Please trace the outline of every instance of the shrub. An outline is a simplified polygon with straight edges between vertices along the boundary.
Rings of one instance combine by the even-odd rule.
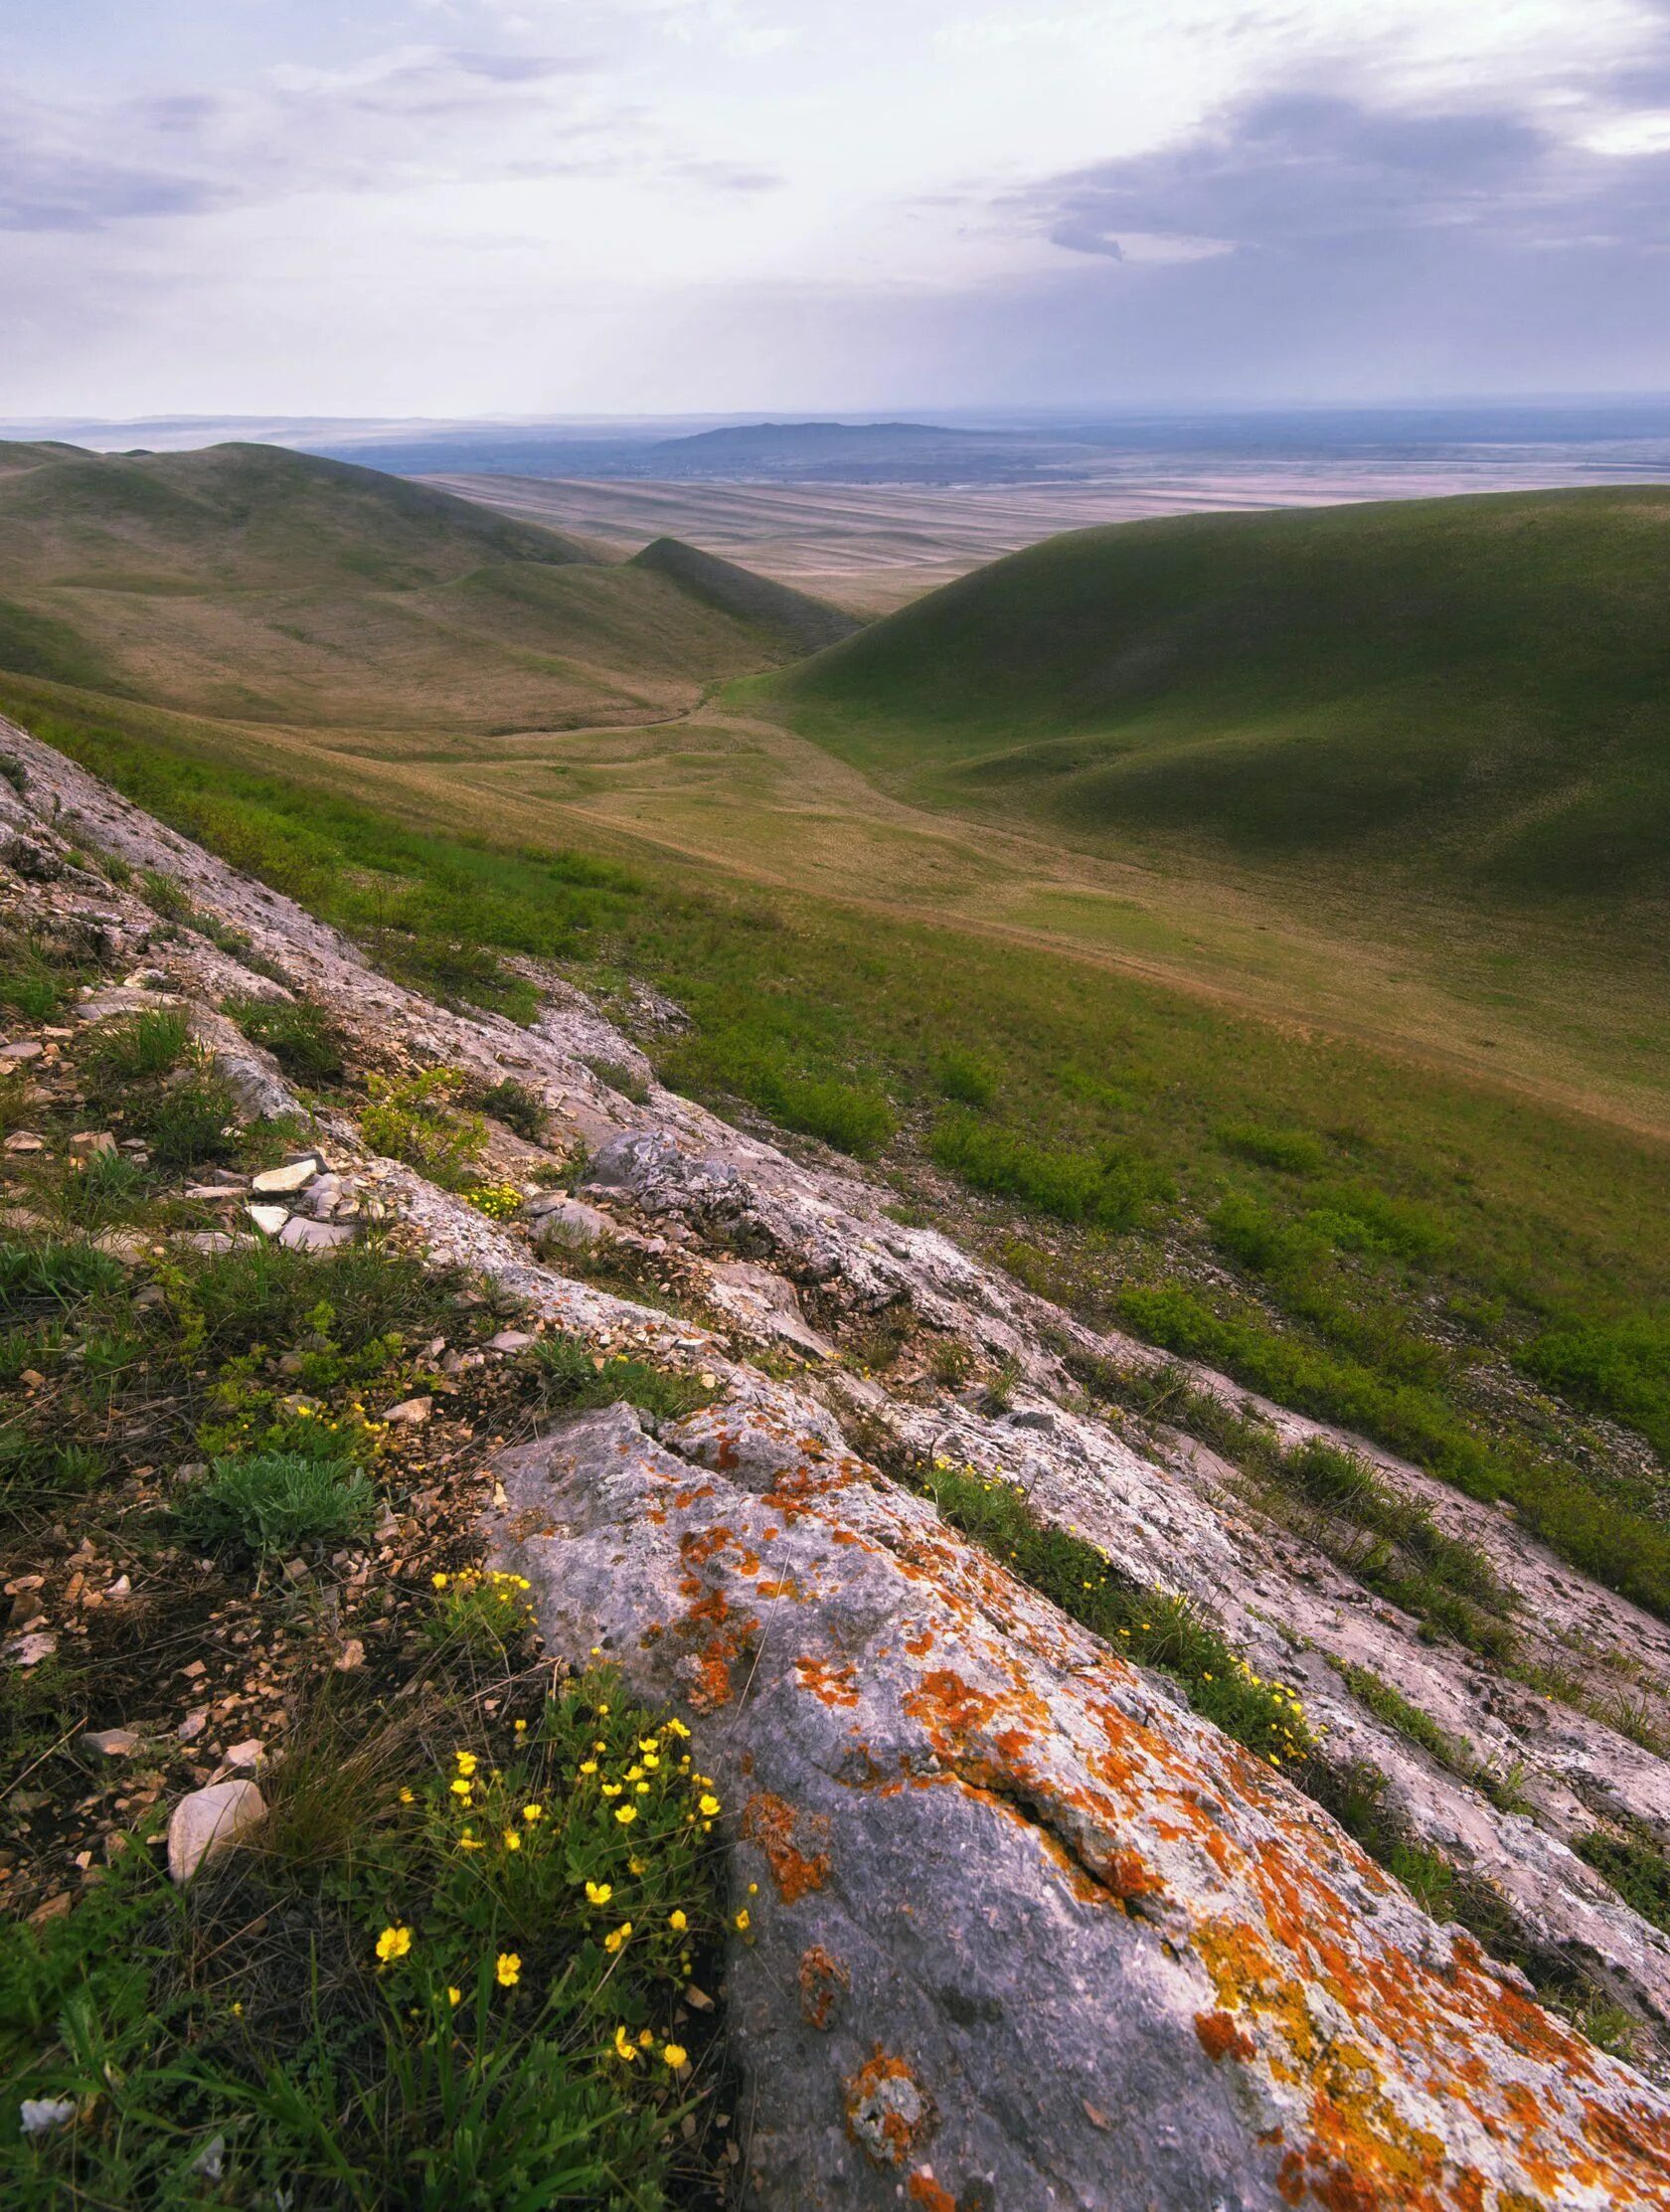
[[[378,1516],[375,1493],[367,1475],[347,1463],[290,1452],[218,1459],[208,1475],[177,1501],[174,1517],[187,1539],[208,1548],[236,1541],[254,1554],[286,1553],[307,1542],[348,1543],[369,1534]]]
[[[1620,1836],[1597,1828],[1578,1837],[1573,1845],[1581,1857],[1601,1874],[1636,1912],[1670,1934],[1670,1859],[1646,1829]]]
[[[513,1079],[507,1079],[482,1089],[470,1102],[532,1144],[542,1142],[547,1129],[548,1111],[543,1100],[529,1087]]]
[[[1670,1453],[1670,1322],[1644,1316],[1626,1323],[1578,1325],[1541,1333],[1517,1359],[1522,1370],[1547,1389],[1637,1430],[1662,1452]]]
[[[583,1056],[584,1065],[604,1084],[637,1106],[646,1104],[650,1096],[648,1086],[632,1067],[622,1062],[602,1057]]]
[[[339,1084],[345,1072],[342,1035],[323,1009],[304,1000],[250,999],[229,1002],[225,1010],[250,1040],[270,1052],[283,1071],[300,1082],[316,1087]]]
[[[1101,1159],[1037,1144],[1010,1131],[989,1126],[964,1113],[943,1118],[930,1135],[929,1150],[936,1163],[978,1189],[1034,1207],[1061,1220],[1119,1232],[1133,1226],[1151,1187],[1150,1179],[1135,1163],[1109,1156]]]
[[[217,1072],[210,1054],[194,1052],[188,1069],[172,1081],[134,1099],[127,1120],[145,1136],[157,1161],[162,1166],[188,1167],[237,1156],[240,1134],[238,1102],[227,1081]]]
[[[998,1082],[995,1071],[985,1062],[968,1052],[952,1048],[940,1054],[933,1066],[933,1079],[941,1095],[951,1102],[982,1110],[992,1104],[997,1094]]]
[[[487,1131],[479,1115],[455,1110],[452,1105],[466,1081],[458,1070],[441,1067],[397,1080],[374,1075],[367,1079],[372,1101],[361,1113],[361,1133],[369,1147],[408,1164],[441,1185],[453,1188],[465,1181],[486,1147]]]
[[[897,1118],[889,1102],[882,1093],[835,1079],[802,1077],[771,1071],[757,1078],[749,1091],[756,1104],[780,1125],[811,1136],[856,1158],[871,1158],[883,1150],[897,1132]]]
[[[1307,1131],[1247,1122],[1220,1125],[1215,1134],[1220,1145],[1234,1155],[1289,1174],[1313,1173],[1327,1165],[1328,1153],[1321,1141]]]

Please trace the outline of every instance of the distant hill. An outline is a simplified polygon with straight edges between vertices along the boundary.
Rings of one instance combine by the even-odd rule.
[[[98,454],[52,443],[0,446],[0,669],[197,713],[254,721],[432,728],[561,727],[664,712],[716,677],[768,667],[805,648],[664,572],[620,565],[567,536],[379,471],[254,443],[158,454]]]
[[[1299,859],[1522,896],[1562,894],[1603,910],[1625,894],[1670,897],[1670,487],[1640,486],[1143,522],[1063,535],[989,566],[882,620],[766,687],[792,724],[912,795],[1046,820],[1081,842],[1178,842],[1232,849],[1261,864]]]
[[[772,633],[797,654],[809,654],[854,634],[862,625],[857,617],[823,600],[670,537],[660,537],[632,556],[629,565],[669,576],[703,599],[754,627]]]

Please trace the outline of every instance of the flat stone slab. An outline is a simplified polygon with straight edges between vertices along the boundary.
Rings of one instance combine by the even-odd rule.
[[[351,1225],[320,1222],[299,1215],[291,1215],[279,1234],[279,1244],[294,1250],[323,1251],[348,1243],[356,1233]]]
[[[250,1178],[250,1188],[257,1195],[284,1195],[301,1191],[326,1172],[326,1162],[317,1151],[310,1152],[276,1167],[258,1172]]]

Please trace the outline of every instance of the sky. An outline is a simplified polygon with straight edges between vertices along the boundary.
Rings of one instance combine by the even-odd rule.
[[[0,418],[237,414],[444,418],[1362,402],[1670,390],[1670,0],[0,0]]]

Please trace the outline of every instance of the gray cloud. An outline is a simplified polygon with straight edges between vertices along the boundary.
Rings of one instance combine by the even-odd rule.
[[[1528,247],[1610,244],[1660,247],[1670,240],[1670,155],[1596,154],[1515,114],[1493,109],[1415,111],[1303,90],[1273,92],[1234,107],[1172,146],[1076,170],[1033,186],[1007,203],[1056,245],[1072,252],[1120,259],[1133,236],[1267,253],[1330,255],[1396,240],[1469,234]]]

